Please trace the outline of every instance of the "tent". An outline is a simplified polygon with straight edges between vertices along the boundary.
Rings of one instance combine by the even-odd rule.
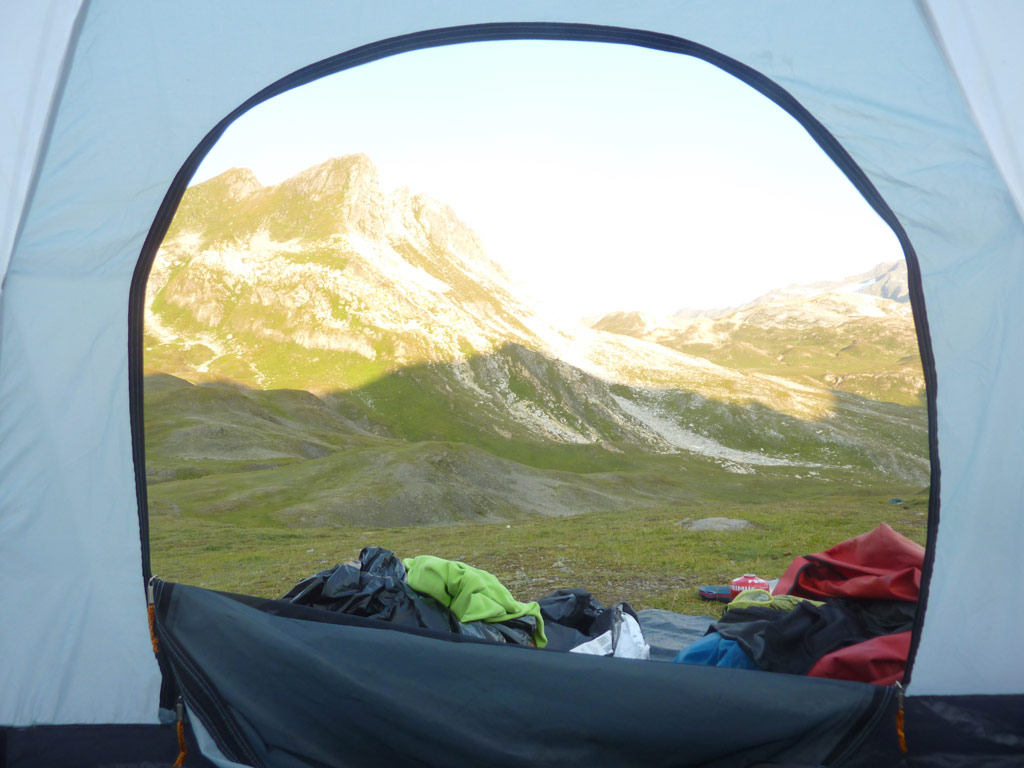
[[[168,764],[176,753],[173,725],[162,725],[161,685],[169,654],[191,728],[206,758],[220,765],[336,765],[392,759],[427,764],[558,764],[744,765],[759,762],[841,765],[1012,765],[1024,754],[1024,618],[1017,596],[1024,579],[1024,456],[1019,386],[1024,374],[1024,57],[1019,42],[1024,6],[1012,0],[861,0],[855,3],[565,0],[440,1],[262,0],[35,0],[0,7],[0,196],[0,754],[10,766]],[[141,308],[148,266],[197,163],[231,120],[259,101],[320,76],[420,47],[504,39],[582,40],[642,46],[703,58],[748,83],[798,119],[896,233],[905,250],[927,387],[932,475],[929,530],[922,599],[904,689],[718,669],[680,668],[657,676],[641,665],[443,642],[412,634],[284,616],[271,607],[190,587],[163,585],[153,593],[162,654],[155,656],[147,621],[148,546],[142,425]]]

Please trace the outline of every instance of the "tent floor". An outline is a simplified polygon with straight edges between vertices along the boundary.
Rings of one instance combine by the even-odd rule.
[[[172,768],[179,752],[175,725],[79,725],[39,726],[24,728],[0,728],[0,768],[144,768]],[[190,729],[186,729],[189,753],[186,764],[190,768],[213,768],[213,764],[204,759],[190,736]]]

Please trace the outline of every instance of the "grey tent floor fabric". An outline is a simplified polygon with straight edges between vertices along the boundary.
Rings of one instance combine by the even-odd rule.
[[[157,632],[191,716],[198,717],[228,759],[270,768],[385,764],[523,766],[650,766],[736,768],[766,761],[820,764],[884,702],[887,690],[863,684],[742,670],[541,652],[524,647],[419,636],[393,630],[299,620],[265,613],[230,597],[198,588],[156,582]],[[749,713],[737,729],[736,713]]]
[[[644,609],[637,613],[646,641],[651,647],[651,661],[672,661],[681,650],[693,644],[705,635],[709,627],[717,619],[707,616],[690,616],[659,609]]]

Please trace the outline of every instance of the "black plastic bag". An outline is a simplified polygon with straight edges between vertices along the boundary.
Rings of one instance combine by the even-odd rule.
[[[283,598],[292,603],[384,621],[403,626],[414,626],[502,643],[532,645],[533,626],[531,621],[517,620],[500,623],[461,623],[447,608],[431,597],[417,592],[407,584],[405,566],[392,551],[378,547],[365,547],[360,554],[358,562],[342,564],[308,577],[291,589]]]
[[[557,590],[538,601],[545,624],[545,631],[548,638],[547,650],[568,651],[581,645],[612,629],[625,613],[638,620],[637,614],[628,603],[621,602],[607,609],[591,593],[581,588]]]

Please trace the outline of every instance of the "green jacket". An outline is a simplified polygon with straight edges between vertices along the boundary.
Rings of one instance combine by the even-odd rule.
[[[537,620],[534,640],[537,647],[542,648],[547,644],[539,603],[519,603],[492,573],[461,563],[427,555],[402,560],[407,571],[406,580],[413,589],[436,599],[449,608],[460,622],[482,621],[492,623],[515,619],[529,614]]]
[[[742,592],[733,599],[726,607],[726,611],[736,608],[762,607],[791,612],[800,602],[807,602],[817,606],[823,605],[822,602],[789,595],[772,595],[769,591],[756,589]]]

